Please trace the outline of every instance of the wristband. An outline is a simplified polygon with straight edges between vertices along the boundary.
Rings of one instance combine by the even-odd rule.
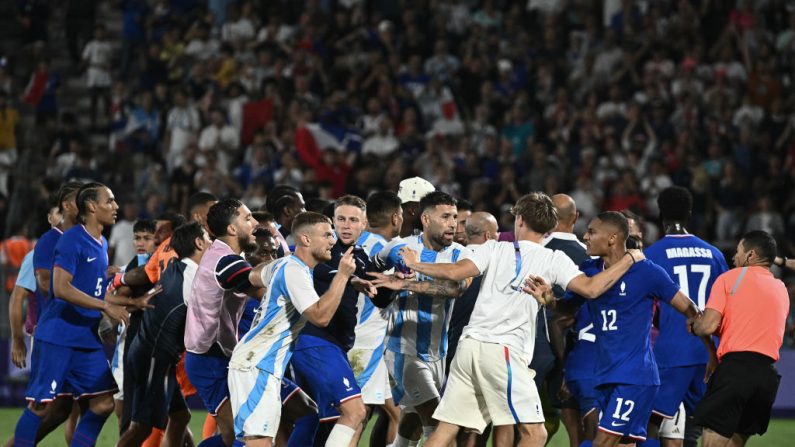
[[[781,267],[786,267],[786,262],[787,264],[788,258],[786,256],[782,256],[781,258],[782,260],[781,264],[776,264]]]
[[[632,252],[626,251],[625,254],[630,256],[631,259],[633,264],[636,263],[636,259],[634,257],[631,253]]]

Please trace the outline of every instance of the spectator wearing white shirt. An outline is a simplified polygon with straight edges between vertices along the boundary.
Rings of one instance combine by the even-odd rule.
[[[125,266],[136,254],[133,238],[133,227],[137,212],[137,206],[133,201],[127,201],[122,208],[122,217],[113,225],[108,242],[109,246],[109,256],[114,266]]]
[[[169,112],[167,116],[164,147],[167,149],[166,162],[169,173],[173,171],[175,167],[181,164],[184,149],[192,142],[196,140],[198,134],[201,128],[201,123],[198,111],[193,105],[188,102],[188,97],[186,91],[179,89],[174,94],[174,106]]]
[[[380,157],[384,157],[394,152],[399,146],[399,140],[393,135],[392,122],[388,117],[383,117],[383,118],[378,125],[378,133],[366,139],[363,146],[362,153],[365,154],[373,154]]]
[[[224,166],[224,170],[228,170],[228,163],[231,156],[238,150],[240,143],[239,133],[230,125],[226,122],[226,118],[222,110],[218,108],[213,108],[210,113],[211,124],[203,129],[200,135],[199,142],[199,149],[204,152],[215,152],[218,157],[219,163]]]
[[[110,67],[113,50],[111,43],[105,39],[105,35],[106,31],[104,25],[99,24],[95,27],[94,34],[94,39],[88,42],[83,51],[82,58],[87,68],[86,73],[86,84],[90,91],[91,105],[91,123],[92,127],[96,127],[96,120],[98,101],[102,96],[104,108],[109,108],[109,89],[112,83]]]

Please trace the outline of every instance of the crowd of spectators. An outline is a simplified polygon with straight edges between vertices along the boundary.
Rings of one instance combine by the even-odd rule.
[[[788,1],[474,0],[268,0],[119,0],[100,10],[121,19],[121,32],[110,32],[97,12],[99,2],[20,0],[25,43],[42,55],[33,73],[17,87],[0,68],[0,181],[9,171],[4,151],[41,151],[44,174],[55,183],[72,178],[102,180],[138,206],[141,217],[154,216],[165,208],[184,209],[186,197],[198,190],[239,197],[252,206],[260,206],[272,185],[284,183],[299,187],[307,197],[332,198],[345,191],[363,196],[376,188],[396,189],[399,180],[415,174],[499,217],[503,226],[510,227],[509,206],[525,191],[567,192],[576,200],[584,223],[602,209],[628,209],[654,223],[656,192],[673,183],[689,187],[697,200],[691,230],[728,249],[744,230],[761,229],[772,232],[791,255],[794,248],[787,236],[795,230],[795,63],[795,7]],[[43,147],[16,147],[7,137],[16,108],[35,110],[37,126],[50,132]],[[61,8],[72,71],[56,73],[48,66],[53,39],[46,23],[54,20],[53,8]],[[56,101],[66,88],[61,76],[80,76],[91,103],[87,121],[73,105]],[[306,143],[317,126],[342,130],[357,144]],[[648,241],[656,239],[655,225],[645,226]],[[100,146],[90,135],[107,135]]]

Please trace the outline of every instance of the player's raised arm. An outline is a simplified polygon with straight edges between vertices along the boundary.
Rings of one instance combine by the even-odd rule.
[[[53,289],[55,296],[75,305],[89,309],[102,311],[115,320],[121,321],[127,324],[129,315],[124,307],[91,297],[81,291],[72,285],[73,275],[62,268],[56,265],[53,270]]]
[[[348,281],[353,273],[355,272],[356,266],[353,256],[353,247],[351,246],[340,260],[338,270],[331,283],[328,290],[321,296],[318,301],[304,310],[302,314],[312,323],[318,326],[324,327],[328,325],[337,309]]]
[[[458,281],[477,276],[481,274],[474,262],[469,259],[463,259],[455,263],[426,263],[420,262],[416,251],[404,246],[400,249],[400,253],[406,266],[410,269],[430,277],[443,280]]]
[[[641,250],[628,250],[619,262],[595,276],[589,277],[583,274],[572,279],[568,284],[567,289],[587,299],[595,299],[607,291],[611,287],[637,262],[646,259]]]

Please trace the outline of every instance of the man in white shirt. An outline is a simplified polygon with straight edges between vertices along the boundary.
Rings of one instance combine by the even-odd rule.
[[[516,242],[488,241],[475,249],[471,256],[453,264],[419,262],[419,254],[406,247],[400,250],[405,265],[419,274],[437,278],[457,281],[483,274],[479,296],[468,325],[464,329],[442,400],[433,416],[440,424],[425,445],[429,447],[447,446],[452,442],[461,427],[480,433],[490,421],[495,427],[495,446],[513,446],[513,426],[517,424],[521,435],[518,446],[543,446],[546,440],[543,412],[531,370],[525,367],[533,355],[538,302],[552,299],[551,288],[534,286],[537,277],[543,277],[549,283],[595,298],[615,283],[634,263],[632,256],[624,256],[617,271],[606,271],[591,278],[586,277],[564,253],[547,249],[541,245],[544,235],[557,225],[557,213],[551,199],[543,193],[535,192],[521,197],[513,208]],[[634,259],[642,259],[642,252],[633,251]],[[525,294],[531,291],[536,299]]]

